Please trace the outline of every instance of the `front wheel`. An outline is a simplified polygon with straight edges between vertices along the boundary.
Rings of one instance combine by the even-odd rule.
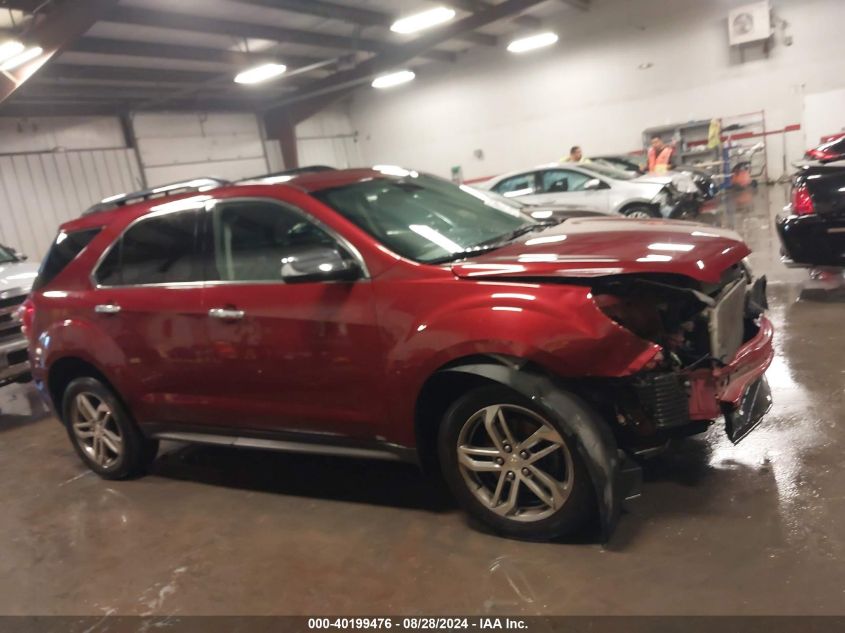
[[[626,217],[638,219],[645,219],[658,218],[662,217],[659,211],[655,207],[643,204],[639,204],[635,205],[632,205],[624,209],[622,212]]]
[[[439,456],[446,482],[464,509],[492,530],[505,536],[533,540],[546,540],[574,533],[594,514],[595,504],[591,480],[573,440],[552,420],[537,410],[530,401],[503,387],[493,386],[473,390],[454,403],[446,413],[439,434]]]

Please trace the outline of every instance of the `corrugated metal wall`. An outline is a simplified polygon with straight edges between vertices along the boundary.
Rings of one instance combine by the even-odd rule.
[[[30,256],[31,260],[40,260],[55,236],[58,225],[69,219],[77,217],[90,205],[108,196],[142,188],[140,172],[134,152],[128,149],[96,150],[0,155],[0,242]]]

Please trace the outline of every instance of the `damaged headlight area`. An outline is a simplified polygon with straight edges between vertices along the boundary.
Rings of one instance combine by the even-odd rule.
[[[754,280],[749,267],[742,263],[728,269],[717,284],[704,284],[683,276],[661,275],[623,275],[594,280],[592,284],[593,299],[603,313],[615,322],[639,337],[657,344],[662,349],[640,373],[612,383],[613,395],[606,400],[616,403],[612,414],[623,433],[646,450],[672,437],[702,432],[715,419],[741,409],[726,394],[736,374],[749,371],[747,364],[738,366],[747,355],[746,347],[752,347],[764,333],[761,329],[767,322],[762,315],[767,307],[765,277]],[[767,364],[761,368],[754,366],[749,369],[761,380]]]

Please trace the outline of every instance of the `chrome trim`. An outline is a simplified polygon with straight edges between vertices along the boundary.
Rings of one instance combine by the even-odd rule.
[[[207,280],[184,282],[139,284],[99,285],[95,275],[103,261],[128,231],[141,221],[164,215],[199,210],[205,214],[218,204],[232,202],[255,201],[266,202],[287,208],[326,232],[342,246],[360,265],[363,277],[359,281],[369,281],[371,276],[365,260],[358,249],[347,238],[312,215],[288,202],[274,198],[260,197],[246,197],[242,198],[214,198],[205,201],[196,208],[159,211],[142,215],[130,222],[99,256],[89,276],[89,281],[94,289],[114,289],[160,287],[168,288],[199,287],[218,285],[263,285],[267,284],[288,285],[282,280],[277,281]],[[349,283],[332,281],[318,283]]]
[[[244,310],[220,308],[213,308],[208,310],[208,317],[223,320],[237,320],[242,319],[245,315]]]
[[[392,461],[403,461],[401,457],[389,449],[351,447],[303,442],[211,434],[184,432],[161,432],[152,434],[154,439],[176,441],[220,446],[265,449],[275,451],[376,459]]]
[[[0,355],[5,355],[28,348],[28,341],[23,335],[19,335],[14,338],[0,343]],[[6,359],[0,359],[1,362]]]
[[[828,228],[827,231],[828,234],[834,234],[845,233],[845,227],[836,227],[834,228]]]
[[[100,314],[118,314],[121,310],[121,306],[114,304],[97,304],[94,309],[95,313]]]
[[[27,373],[30,369],[30,365],[29,360],[25,362],[16,364],[0,369],[0,381],[4,381]]]

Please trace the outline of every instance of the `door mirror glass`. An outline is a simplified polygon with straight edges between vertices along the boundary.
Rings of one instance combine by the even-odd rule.
[[[321,281],[353,281],[359,279],[362,275],[362,271],[358,263],[335,248],[320,246],[316,246],[307,248],[292,250],[281,261],[281,278],[287,283],[299,283]]]
[[[595,178],[589,180],[584,184],[583,189],[588,191],[591,190],[596,190],[600,189],[602,184],[600,180]]]

